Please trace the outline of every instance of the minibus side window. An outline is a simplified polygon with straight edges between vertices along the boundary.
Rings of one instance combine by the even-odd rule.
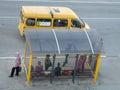
[[[28,18],[26,22],[26,25],[29,26],[35,26],[35,19],[33,18]]]
[[[85,27],[85,23],[79,16],[79,20],[80,22],[82,27]]]
[[[77,20],[73,20],[75,19],[71,20],[71,27],[80,28],[81,28],[81,25],[79,21]]]
[[[51,26],[51,19],[37,19],[37,26]]]
[[[57,27],[67,27],[68,23],[68,20],[66,19],[55,19],[54,22],[54,26]]]
[[[20,15],[22,23],[24,23],[24,17],[22,13],[22,12],[21,10]]]

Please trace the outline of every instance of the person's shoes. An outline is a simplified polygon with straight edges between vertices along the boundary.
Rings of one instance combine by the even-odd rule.
[[[7,76],[10,77],[14,77],[12,76]]]

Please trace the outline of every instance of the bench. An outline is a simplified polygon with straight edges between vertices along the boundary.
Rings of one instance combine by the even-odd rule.
[[[36,71],[32,71],[31,74],[31,78],[38,77],[50,77],[51,73],[51,70],[47,70],[49,71],[42,71],[40,74],[35,72]],[[73,74],[73,70],[63,70],[62,69],[61,74],[60,76],[57,77],[66,76],[72,76]],[[86,71],[82,72],[76,72],[76,76],[92,76],[91,72],[89,71]]]
[[[43,71],[40,73],[36,73],[34,70],[33,72],[32,70],[31,75],[32,78],[37,77],[47,77],[51,75],[51,71]]]

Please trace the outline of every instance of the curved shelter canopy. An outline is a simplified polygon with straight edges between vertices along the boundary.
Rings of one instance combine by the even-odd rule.
[[[29,52],[29,53],[36,54],[67,54],[65,53],[72,54],[77,54],[81,53],[90,54],[88,53],[96,54],[101,52],[102,45],[102,41],[100,37],[98,35],[95,30],[86,30],[88,31],[82,30],[75,30],[67,29],[63,30],[55,29],[37,29],[29,30],[31,29],[27,30],[26,28],[25,32],[26,40],[28,46]]]

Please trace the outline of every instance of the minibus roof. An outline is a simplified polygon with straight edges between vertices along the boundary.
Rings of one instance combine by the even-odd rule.
[[[37,17],[44,18],[53,18],[51,17],[56,18],[69,18],[67,17],[72,18],[77,18],[77,16],[70,8],[64,7],[58,7],[44,6],[22,6],[22,11],[24,16],[27,17],[32,17],[39,18]]]
[[[53,14],[54,18],[77,18],[77,16],[70,8],[64,7],[50,7],[51,10]]]
[[[51,18],[50,10],[49,7],[43,6],[22,6],[22,11],[24,16],[27,17],[37,17],[35,18],[39,17],[46,18]]]

